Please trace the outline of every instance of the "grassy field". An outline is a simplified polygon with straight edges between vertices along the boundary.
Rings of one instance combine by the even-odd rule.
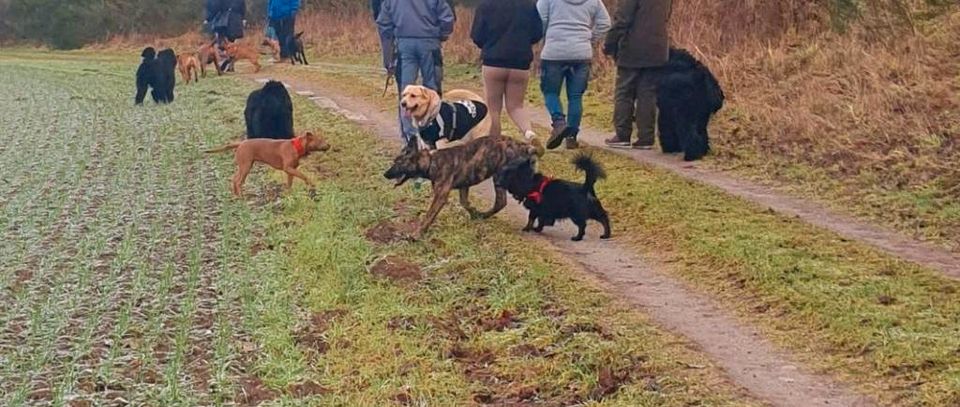
[[[242,105],[253,83],[225,77],[179,88],[177,101],[169,106],[132,106],[134,57],[4,51],[0,64],[0,162],[4,175],[0,185],[0,328],[0,404],[81,406],[128,403],[138,405],[464,405],[482,403],[623,405],[753,405],[706,360],[678,338],[651,327],[645,319],[608,297],[564,261],[516,237],[514,224],[469,221],[459,210],[445,210],[428,241],[413,244],[390,242],[373,232],[396,219],[412,220],[423,207],[427,192],[393,188],[379,177],[391,154],[373,137],[297,97],[297,127],[324,132],[336,150],[308,160],[304,169],[320,183],[313,195],[298,184],[291,193],[280,192],[277,175],[260,169],[247,181],[247,199],[233,200],[225,186],[233,167],[229,156],[204,156],[201,149],[242,135]]]
[[[803,355],[809,363],[832,372],[840,372],[886,402],[895,405],[954,405],[960,401],[960,359],[956,316],[960,310],[960,283],[824,231],[666,172],[638,164],[618,155],[597,150],[593,153],[605,164],[609,178],[597,185],[598,192],[612,216],[618,235],[628,239],[638,252],[669,262],[675,273],[720,299],[746,319],[763,326],[767,335]],[[383,109],[391,109],[392,98],[381,98],[382,86],[377,75],[328,65],[319,69],[283,68],[289,75],[323,86],[354,94]],[[569,166],[570,153],[548,153],[541,166],[548,174],[578,180],[583,178]]]

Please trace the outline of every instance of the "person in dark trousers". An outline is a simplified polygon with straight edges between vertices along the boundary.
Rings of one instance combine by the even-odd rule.
[[[552,120],[552,132],[547,144],[548,149],[557,148],[564,139],[569,150],[578,148],[577,137],[579,133],[583,110],[583,96],[588,86],[593,55],[593,44],[601,41],[610,28],[610,18],[602,0],[538,0],[537,7],[543,22],[545,34],[544,46],[541,52],[541,64],[540,85],[546,106]],[[560,96],[561,90],[565,84],[569,111],[565,115]]]
[[[422,85],[442,94],[442,58],[441,45],[453,32],[455,18],[451,5],[445,0],[383,0],[379,5],[379,12],[376,17],[382,50],[383,64],[388,73],[395,75],[399,93],[407,86],[416,83],[418,77],[422,77]],[[399,117],[402,138],[408,142],[417,135],[417,130],[410,117],[404,117],[403,110],[398,104]],[[376,11],[376,4],[372,2],[371,7]]]
[[[294,52],[292,39],[295,34],[295,19],[300,7],[300,0],[269,0],[268,5],[268,13],[269,25],[273,28],[280,46],[280,58],[283,60],[292,57]]]
[[[225,41],[235,41],[244,37],[244,28],[246,24],[246,9],[245,0],[207,0],[205,4],[206,12],[206,23],[214,34],[217,45],[223,61],[221,70],[227,70],[229,66],[232,70],[232,60],[226,57],[222,52],[223,45]]]
[[[658,69],[668,61],[669,48],[668,22],[671,12],[672,0],[621,0],[615,13],[612,27],[605,40],[604,53],[614,58],[617,65],[617,74],[615,95],[614,121],[616,132],[615,136],[604,141],[611,147],[629,147],[635,121],[639,135],[632,147],[639,149],[652,149],[655,138],[656,110],[656,84]]]
[[[523,107],[533,56],[533,45],[539,42],[543,36],[542,21],[533,0],[486,0],[476,10],[471,33],[472,40],[481,49],[482,69],[485,93],[491,119],[490,136],[497,136],[501,134],[501,110],[505,106],[508,114],[524,136],[528,142],[538,144],[529,116],[524,111]]]

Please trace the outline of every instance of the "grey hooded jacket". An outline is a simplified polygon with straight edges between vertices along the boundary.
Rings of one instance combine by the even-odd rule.
[[[537,8],[542,19],[545,32],[545,40],[540,59],[554,61],[591,61],[593,54],[593,43],[600,41],[609,30],[611,26],[610,17],[601,0],[537,0]]]

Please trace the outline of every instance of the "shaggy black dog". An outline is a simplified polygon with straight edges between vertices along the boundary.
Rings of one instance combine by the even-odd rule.
[[[288,92],[283,84],[277,81],[270,81],[261,89],[254,91],[249,95],[244,113],[248,138],[292,139],[294,135],[293,120],[293,105]]]
[[[164,49],[158,55],[153,47],[146,47],[141,54],[143,59],[136,73],[136,80],[137,92],[135,98],[135,105],[141,105],[149,87],[151,91],[151,96],[156,103],[170,103],[174,101],[174,88],[176,83],[175,70],[177,62],[176,55],[172,49]]]
[[[725,97],[719,83],[708,68],[683,49],[671,48],[668,62],[663,69],[659,82],[657,94],[659,112],[659,120],[658,124],[660,144],[664,153],[676,153],[683,152],[685,161],[699,160],[709,152],[708,123],[712,115],[722,107]]]
[[[309,64],[306,58],[304,46],[301,36],[304,34],[301,32],[287,39],[288,43],[288,49],[292,50],[293,52],[291,59],[291,64],[300,63],[304,65],[309,65]]]
[[[605,172],[595,160],[588,155],[582,154],[574,158],[573,163],[578,169],[586,173],[585,183],[581,184],[568,181],[551,179],[535,171],[532,158],[509,163],[501,172],[500,186],[507,189],[509,193],[529,210],[528,222],[523,231],[541,232],[545,226],[553,226],[556,220],[569,219],[578,226],[578,234],[571,238],[574,242],[582,240],[588,219],[596,220],[604,226],[604,232],[600,239],[607,239],[611,237],[609,218],[596,195],[594,186],[598,179],[605,178]],[[535,220],[539,223],[534,227]]]

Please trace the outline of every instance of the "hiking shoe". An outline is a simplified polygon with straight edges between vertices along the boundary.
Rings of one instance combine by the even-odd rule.
[[[569,128],[567,127],[567,123],[565,119],[561,118],[553,121],[551,135],[547,142],[546,147],[551,150],[559,147],[563,139],[567,137]]]
[[[615,136],[615,137],[604,140],[605,144],[610,147],[621,148],[627,148],[631,145],[629,140],[625,140]]]
[[[579,149],[580,145],[576,138],[572,137],[570,138],[566,138],[565,141],[565,148],[569,150],[574,150]]]
[[[633,149],[644,150],[651,150],[655,147],[654,146],[653,144],[640,143],[642,142],[638,141],[633,143],[631,146]]]

